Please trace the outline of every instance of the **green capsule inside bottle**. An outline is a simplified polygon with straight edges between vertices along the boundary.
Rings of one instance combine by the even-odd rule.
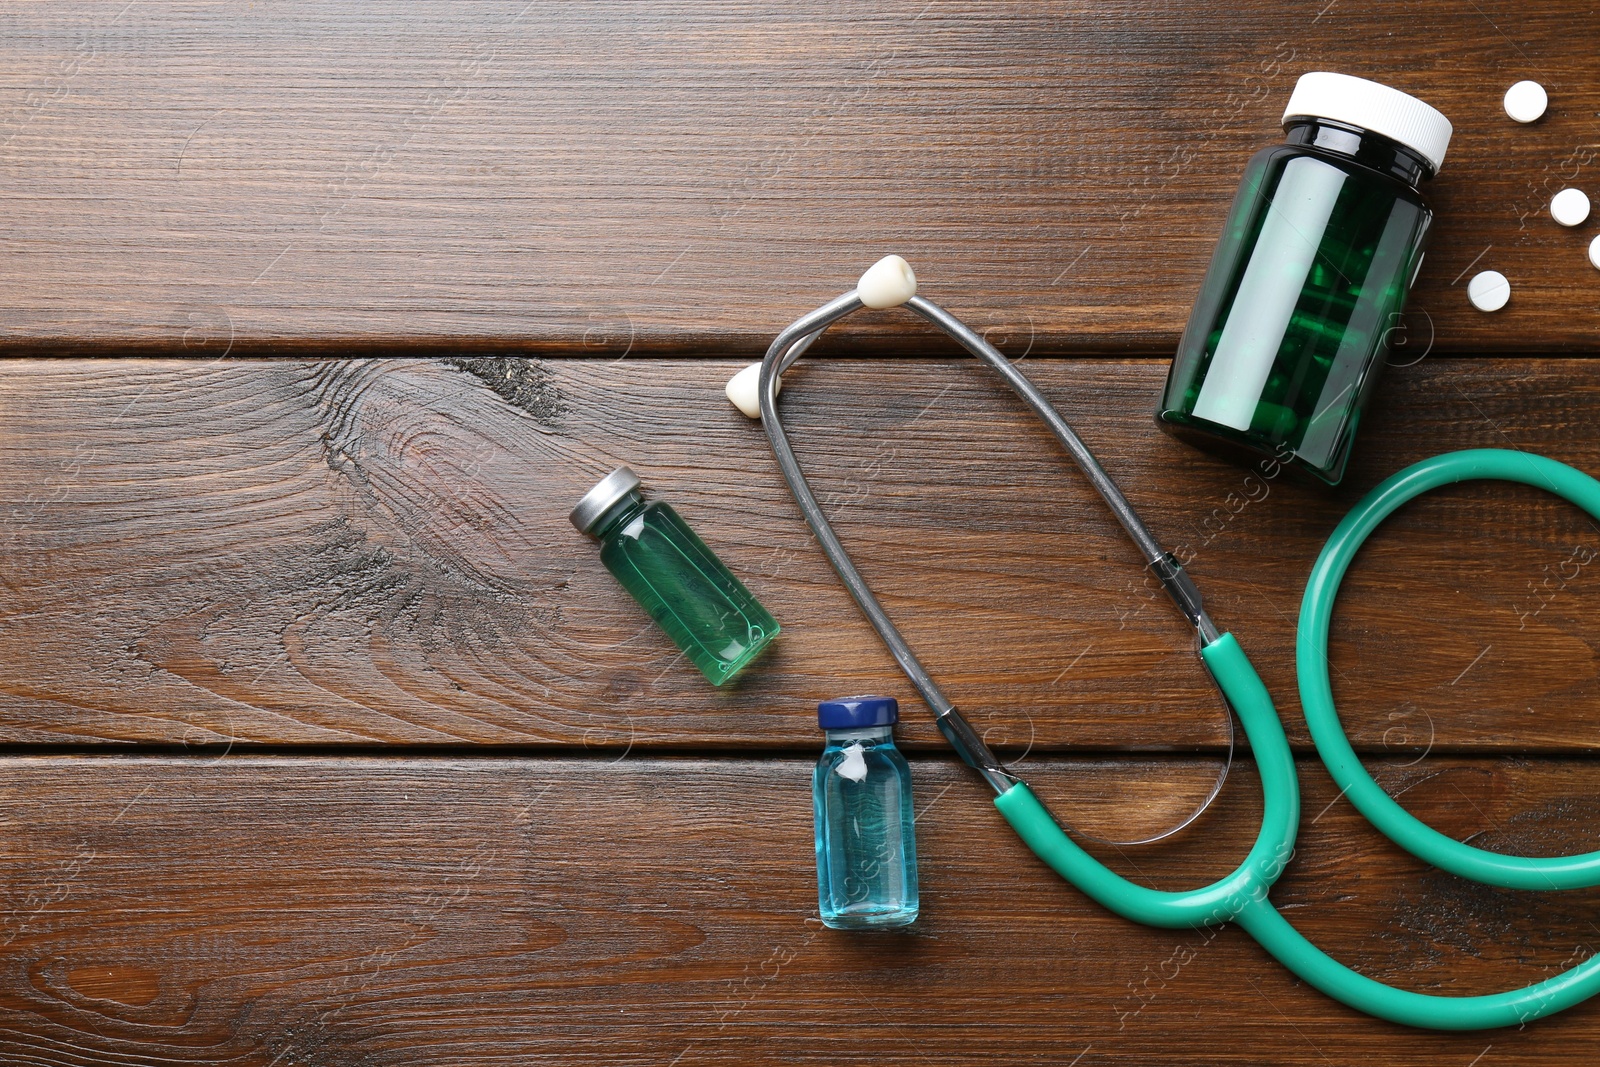
[[[570,516],[575,527],[600,541],[600,560],[709,681],[719,687],[752,661],[781,630],[775,619],[667,503],[642,499],[637,476],[625,466],[612,473],[585,496]]]
[[[1257,152],[1247,168],[1173,362],[1157,414],[1158,424],[1177,437],[1248,464],[1273,463],[1337,485],[1345,471],[1359,422],[1392,348],[1422,342],[1407,336],[1401,313],[1422,259],[1433,213],[1418,189],[1433,174],[1444,146],[1417,137],[1432,153],[1349,122],[1317,116],[1286,115],[1287,143]],[[1376,84],[1337,75],[1306,75],[1350,82],[1398,97],[1437,122],[1448,142],[1449,123],[1425,104]]]

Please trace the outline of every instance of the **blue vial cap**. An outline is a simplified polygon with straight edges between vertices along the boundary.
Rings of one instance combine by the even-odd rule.
[[[818,703],[818,725],[823,729],[847,729],[891,725],[896,723],[898,718],[898,701],[892,697],[864,695],[840,698]]]

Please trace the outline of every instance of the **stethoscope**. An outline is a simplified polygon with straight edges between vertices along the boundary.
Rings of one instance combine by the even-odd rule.
[[[1053,405],[993,346],[940,306],[916,295],[916,277],[903,259],[890,255],[867,270],[855,288],[794,321],[775,338],[762,360],[729,382],[729,397],[748,414],[760,416],[783,476],[827,559],[933,714],[940,730],[961,758],[994,790],[996,808],[1032,851],[1073,885],[1118,915],[1159,928],[1197,928],[1235,922],[1293,973],[1330,996],[1367,1014],[1417,1027],[1460,1031],[1516,1025],[1563,1010],[1600,992],[1600,956],[1525,988],[1495,994],[1454,997],[1409,992],[1369,978],[1334,960],[1297,932],[1268,899],[1271,889],[1292,858],[1301,809],[1292,753],[1269,693],[1233,635],[1218,631],[1182,563],[1154,539],[1117,486]],[[926,671],[851,561],[805,479],[777,413],[781,377],[828,327],[860,308],[903,306],[933,324],[997,372],[1058,439],[1108,506],[1159,582],[1198,634],[1200,659],[1243,727],[1258,766],[1264,801],[1259,835],[1241,864],[1230,874],[1202,888],[1176,892],[1152,890],[1119,876],[1079,847],[1018,775],[1002,763]],[[1567,465],[1530,453],[1485,449],[1450,453],[1411,466],[1378,485],[1335,529],[1314,567],[1303,601],[1297,636],[1297,667],[1304,711],[1316,749],[1342,793],[1383,833],[1406,851],[1442,869],[1478,882],[1509,888],[1560,890],[1600,885],[1600,852],[1551,858],[1508,857],[1454,841],[1404,811],[1365,771],[1345,735],[1333,702],[1326,653],[1331,610],[1342,578],[1365,538],[1400,505],[1433,488],[1475,478],[1523,482],[1558,494],[1600,519],[1600,482]]]

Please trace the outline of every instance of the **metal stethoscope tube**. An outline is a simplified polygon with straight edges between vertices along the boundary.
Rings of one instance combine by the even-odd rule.
[[[849,558],[808,485],[776,412],[778,380],[830,325],[864,306],[854,289],[792,323],[773,340],[763,360],[758,388],[763,423],[781,470],[805,518],[839,577],[920,695],[935,713],[936,723],[964,761],[975,769],[999,796],[1021,780],[1008,771],[933,680],[899,632]],[[1205,645],[1217,640],[1218,632],[1203,607],[1199,593],[1175,557],[1160,547],[1114,482],[1055,407],[997,349],[940,306],[914,295],[903,305],[936,326],[997,372],[1054,434],[1089,479],[1154,572],[1195,627]]]

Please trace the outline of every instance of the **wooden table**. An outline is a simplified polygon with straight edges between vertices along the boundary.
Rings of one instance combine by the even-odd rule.
[[[1526,985],[1600,948],[1600,894],[1488,890],[1426,867],[1386,842],[1338,796],[1308,743],[1293,676],[1293,622],[1309,565],[1339,515],[1402,464],[1459,446],[1527,448],[1600,472],[1600,275],[1584,259],[1597,225],[1557,228],[1545,205],[1566,184],[1600,195],[1593,5],[1455,0],[1133,4],[409,2],[35,2],[0,11],[0,180],[4,190],[0,520],[0,1064],[307,1065],[925,1063],[1567,1064],[1594,1060],[1600,1010],[1588,1005],[1522,1030],[1446,1036],[1410,1031],[1351,1012],[1296,981],[1238,931],[1154,932],[1113,917],[1052,875],[1006,831],[813,548],[757,429],[726,405],[721,383],[794,316],[839,292],[886,250],[910,257],[928,295],[987,331],[1073,418],[1160,538],[1187,549],[1216,618],[1252,652],[1296,744],[1305,799],[1299,851],[1273,898],[1308,936],[1365,974],[1452,996]],[[951,695],[1069,821],[1102,836],[1149,831],[1190,807],[1214,775],[1227,735],[1184,628],[1078,474],[997,382],[898,313],[853,318],[792,380],[785,413],[842,535]],[[1476,484],[1434,494],[1395,517],[1363,552],[1340,603],[1331,654],[1344,722],[1378,780],[1429,824],[1487,848],[1535,855],[1592,849],[1600,819],[1597,525],[1568,505],[1524,487]],[[1438,230],[1346,485],[1325,493],[1252,475],[1160,436],[1149,411],[1245,159],[1270,142],[1294,77],[1316,68],[1372,76],[1426,97],[1457,124],[1435,196]],[[918,795],[924,917],[907,933],[854,937],[817,923],[808,796],[816,700],[859,690],[900,695]],[[711,690],[643,617],[564,518],[580,492],[621,462],[676,505],[783,621],[784,637],[738,685]],[[1260,797],[1244,757],[1216,810],[1176,844],[1102,853],[1118,871],[1166,889],[1194,885],[1232,868],[1252,838]],[[1549,87],[1551,113],[1531,127],[1504,118],[1500,94],[1524,76]],[[1491,267],[1512,279],[1511,305],[1493,316],[1469,308],[1465,279]]]

